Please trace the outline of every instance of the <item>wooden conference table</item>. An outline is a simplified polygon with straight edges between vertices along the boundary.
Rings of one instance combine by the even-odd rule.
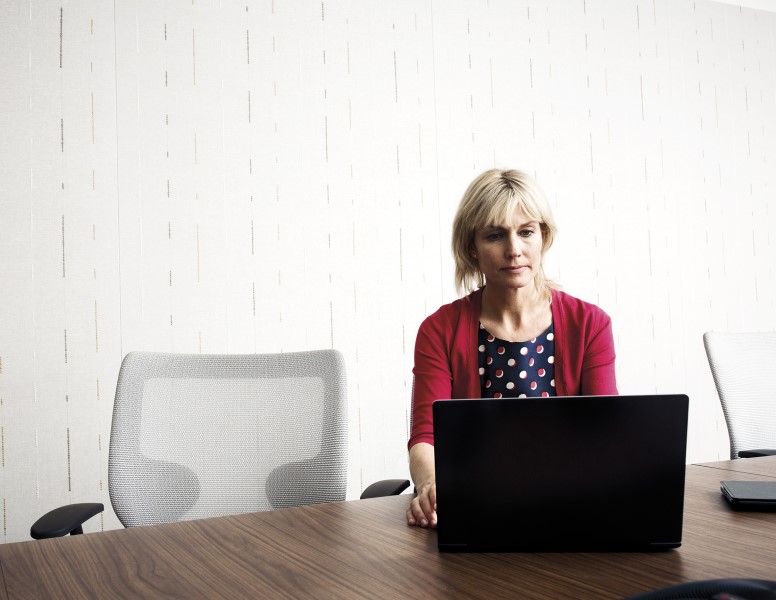
[[[725,578],[754,578],[776,580],[776,513],[742,513],[731,511],[719,491],[720,479],[776,480],[776,457],[770,457],[687,466],[683,545],[679,549],[657,553],[555,553],[439,554],[436,547],[436,531],[406,527],[404,514],[410,495],[355,501],[104,532],[49,540],[22,542],[0,546],[0,598],[262,598],[621,598],[685,581]],[[499,527],[496,514],[489,525],[483,515],[483,526]]]

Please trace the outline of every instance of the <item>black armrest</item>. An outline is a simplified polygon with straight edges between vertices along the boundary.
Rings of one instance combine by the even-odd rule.
[[[772,597],[776,591],[776,582],[772,581],[753,579],[717,579],[715,580],[700,580],[677,584],[629,597],[629,600],[656,600],[690,598],[767,598]]]
[[[56,508],[39,518],[33,525],[30,531],[32,538],[41,539],[64,536],[68,534],[75,535],[83,533],[82,524],[86,521],[104,510],[104,505],[100,503],[77,503]]]
[[[365,489],[359,499],[364,499],[381,497],[401,494],[404,490],[408,488],[411,483],[405,479],[391,479],[378,481],[370,485]]]
[[[747,458],[769,456],[776,456],[776,449],[754,449],[752,450],[743,450],[738,452],[738,458]]]

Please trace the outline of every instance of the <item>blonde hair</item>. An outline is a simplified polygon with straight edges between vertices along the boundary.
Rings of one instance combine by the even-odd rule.
[[[455,263],[455,285],[459,294],[469,293],[485,285],[485,279],[471,253],[476,229],[509,222],[517,209],[539,223],[542,236],[542,258],[553,242],[557,229],[546,197],[535,181],[523,171],[492,169],[483,173],[473,180],[462,197],[453,222],[452,241],[452,251]],[[537,291],[549,297],[550,291],[558,286],[547,279],[541,266],[534,279]]]

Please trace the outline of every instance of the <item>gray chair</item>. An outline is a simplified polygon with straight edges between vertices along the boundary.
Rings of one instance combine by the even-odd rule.
[[[707,332],[703,335],[704,345],[725,418],[730,440],[730,459],[760,456],[776,455],[776,332],[760,333],[727,333]]]
[[[317,503],[344,501],[347,481],[347,394],[344,358],[336,349],[290,353],[237,355],[209,355],[133,352],[126,356],[120,369],[113,413],[108,468],[110,502],[123,526],[128,527],[228,515]],[[98,502],[59,507],[37,520],[30,533],[37,539],[82,532],[82,522],[104,509]],[[410,483],[406,480],[386,480],[369,486],[361,498],[401,493]]]

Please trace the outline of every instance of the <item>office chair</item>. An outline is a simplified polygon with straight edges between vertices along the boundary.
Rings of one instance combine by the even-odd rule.
[[[703,338],[706,352],[727,425],[730,441],[730,459],[776,455],[776,361],[776,332],[764,333],[727,333],[705,332]]]
[[[289,353],[240,355],[205,355],[135,352],[126,355],[119,374],[112,420],[108,469],[109,497],[120,522],[127,527],[229,515],[317,503],[344,501],[347,481],[347,395],[344,358],[336,349]],[[36,521],[30,532],[35,539],[82,533],[82,523],[104,509],[101,503],[85,503],[56,508]],[[362,498],[399,494],[410,484],[405,480],[387,480],[374,483],[363,492]]]
[[[700,600],[704,599],[715,600],[776,600],[776,581],[749,579],[717,579],[715,580],[703,580],[674,585],[630,597],[626,600]]]

